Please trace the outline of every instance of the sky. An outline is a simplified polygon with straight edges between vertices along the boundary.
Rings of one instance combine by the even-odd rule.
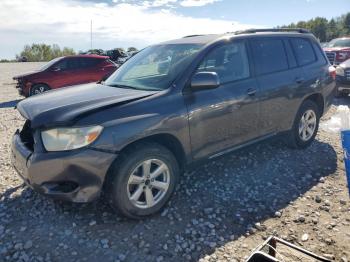
[[[92,43],[93,48],[110,49],[117,47],[125,47],[133,46],[140,48],[159,42],[194,34],[222,33],[251,28],[261,28],[272,27],[302,20],[307,20],[319,16],[330,18],[339,16],[350,11],[350,0],[209,0],[49,0],[0,0],[0,58],[12,59],[23,49],[24,45],[35,43],[57,44],[61,47],[65,46],[72,47],[77,51],[91,49],[90,33],[91,19],[93,32]]]

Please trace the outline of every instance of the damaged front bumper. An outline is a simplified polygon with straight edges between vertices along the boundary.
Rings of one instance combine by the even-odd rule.
[[[48,152],[36,153],[29,149],[21,139],[20,131],[17,131],[13,137],[11,152],[11,158],[12,164],[19,175],[27,185],[40,193],[60,200],[64,200],[74,202],[89,202],[95,200],[100,194],[104,180],[110,166],[117,156],[113,153],[102,152],[91,148],[85,148],[71,151],[53,152]]]

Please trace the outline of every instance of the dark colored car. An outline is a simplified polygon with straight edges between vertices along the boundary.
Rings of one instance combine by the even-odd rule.
[[[88,84],[38,95],[20,102],[17,108],[26,121],[21,131],[17,131],[12,140],[12,159],[14,167],[29,186],[46,195],[75,202],[86,202],[94,200],[104,191],[111,204],[127,217],[140,218],[157,212],[164,206],[174,191],[182,170],[199,160],[211,159],[231,151],[278,134],[284,134],[287,143],[295,148],[305,148],[311,144],[317,132],[320,117],[327,111],[333,98],[335,85],[335,73],[329,71],[330,65],[324,53],[313,35],[302,30],[295,32],[283,32],[263,30],[218,35],[193,36],[154,45],[143,50],[129,60],[104,82],[97,84]]]
[[[53,89],[69,86],[93,82],[96,82],[111,75],[117,68],[116,64],[109,60],[107,56],[89,55],[77,55],[73,56],[60,57],[52,60],[36,71],[30,72],[13,77],[13,79],[17,81],[16,87],[21,95],[26,97],[44,92]]]
[[[348,96],[350,92],[350,59],[348,59],[348,60],[340,64],[336,69],[336,77],[337,83],[336,92],[336,96],[339,97],[344,95]]]
[[[344,37],[340,38],[332,39],[329,43],[328,42],[324,48],[324,50],[329,60],[332,65],[338,65],[347,60],[350,59],[350,37]]]

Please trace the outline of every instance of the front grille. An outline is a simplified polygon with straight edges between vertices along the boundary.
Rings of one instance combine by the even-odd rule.
[[[27,119],[21,131],[20,132],[20,136],[21,140],[28,149],[32,151],[34,150],[34,139],[33,130],[31,127],[31,122],[28,120]]]
[[[335,63],[336,53],[332,52],[326,52],[326,55],[329,61],[332,65]]]
[[[345,76],[347,80],[350,80],[350,68],[348,69],[346,69],[345,72]]]

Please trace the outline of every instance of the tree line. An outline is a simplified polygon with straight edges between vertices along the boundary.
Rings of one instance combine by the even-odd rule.
[[[349,12],[339,17],[333,18],[329,20],[323,17],[318,17],[311,19],[307,21],[300,21],[296,23],[292,23],[288,25],[279,26],[278,28],[304,28],[309,30],[318,38],[320,42],[327,42],[335,38],[350,35],[350,12]]]
[[[29,62],[49,61],[57,57],[77,54],[76,53],[72,48],[67,47],[63,47],[62,49],[56,44],[51,45],[43,44],[34,44],[30,45],[25,45],[23,50],[22,50],[20,54],[16,55],[16,60],[18,61],[24,59]]]
[[[55,58],[63,56],[73,55],[78,54],[72,48],[64,47],[62,49],[56,44],[51,45],[43,44],[33,44],[31,45],[25,45],[23,50],[16,56],[16,60],[19,61],[37,62],[44,61],[49,61]],[[101,49],[93,49],[86,52],[81,51],[78,53],[82,54],[86,53],[93,54],[105,55],[107,53]],[[137,51],[137,48],[133,47],[129,47],[126,52],[130,52]],[[115,49],[125,53],[125,49],[121,48],[117,48]],[[4,59],[0,62],[6,62]]]

